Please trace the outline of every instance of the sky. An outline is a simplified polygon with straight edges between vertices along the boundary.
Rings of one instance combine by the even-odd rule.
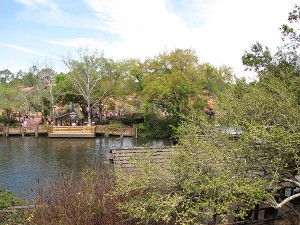
[[[80,47],[87,47],[101,51],[105,57],[116,60],[130,58],[138,58],[142,60],[149,57],[153,57],[164,52],[169,52],[177,48],[185,49],[189,48],[194,49],[201,62],[207,62],[216,67],[226,65],[232,68],[236,76],[240,77],[253,78],[255,74],[244,71],[241,58],[245,51],[249,51],[251,45],[258,41],[275,52],[277,47],[281,45],[281,36],[279,28],[282,24],[287,23],[288,12],[292,10],[298,0],[0,0],[0,70],[8,69],[14,73],[20,70],[27,71],[32,65],[48,65],[57,70],[62,70],[61,58],[69,52],[74,51]]]

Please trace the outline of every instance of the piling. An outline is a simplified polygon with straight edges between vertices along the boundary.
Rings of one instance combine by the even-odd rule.
[[[36,126],[35,129],[35,137],[38,137],[38,126]]]

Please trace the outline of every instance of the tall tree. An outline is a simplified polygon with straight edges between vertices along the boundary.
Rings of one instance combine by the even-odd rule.
[[[171,136],[172,132],[170,125],[177,127],[180,119],[180,114],[187,114],[191,109],[196,108],[204,110],[208,100],[211,98],[215,98],[231,79],[231,73],[230,69],[226,67],[218,69],[207,63],[200,64],[199,59],[196,55],[195,51],[190,49],[177,49],[168,53],[166,52],[146,61],[144,66],[146,67],[141,83],[143,87],[144,103],[144,110],[146,121],[146,126],[149,130],[157,128],[153,133],[161,135],[162,130],[164,135]]]
[[[0,82],[3,84],[10,82],[14,77],[14,74],[10,71],[7,69],[0,71],[0,80],[1,78]]]
[[[109,75],[110,67],[108,60],[105,59],[102,54],[98,55],[100,54],[96,51],[92,51],[86,48],[84,49],[79,49],[77,52],[78,60],[74,59],[69,56],[64,59],[63,62],[69,68],[68,78],[78,93],[83,97],[86,102],[87,106],[88,119],[88,123],[91,124],[91,109],[101,100],[108,90],[108,86],[102,86],[102,90],[98,89],[102,81]]]

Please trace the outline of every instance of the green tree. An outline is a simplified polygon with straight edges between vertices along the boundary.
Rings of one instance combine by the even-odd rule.
[[[300,59],[299,53],[300,39],[300,19],[299,15],[300,11],[300,7],[297,5],[295,5],[294,10],[289,13],[288,20],[288,24],[283,24],[280,29],[282,34],[282,38],[283,42],[281,46],[278,47],[276,52],[272,54],[268,47],[264,47],[258,42],[252,45],[250,51],[246,51],[242,58],[242,63],[246,66],[246,70],[253,70],[258,72],[258,77],[261,81],[271,74],[283,80],[284,80],[294,87],[291,91],[295,92],[298,97],[298,101],[300,104],[300,85],[299,81],[300,73],[299,59]]]
[[[69,75],[62,73],[60,73],[55,76],[55,82],[56,86],[53,87],[55,92],[56,100],[55,100],[58,104],[63,105],[72,104],[77,103],[81,105],[84,101],[83,97],[80,95],[78,93],[72,84],[67,77]]]
[[[37,66],[33,66],[31,67],[30,67],[28,72],[23,75],[22,80],[24,86],[27,87],[33,87],[39,82],[39,78],[38,74],[39,70]]]
[[[0,87],[0,108],[5,111],[4,112],[5,116],[10,123],[13,119],[13,114],[14,110],[19,110],[20,108],[24,103],[25,98],[24,97],[20,91],[13,86],[6,84],[1,84]]]
[[[200,64],[195,52],[190,49],[177,49],[169,53],[163,53],[152,59],[148,59],[145,63],[146,69],[142,78],[141,82],[144,101],[145,126],[147,130],[152,130],[155,135],[171,137],[172,133],[171,125],[177,127],[180,119],[180,114],[187,114],[190,110],[195,108],[204,110],[207,105],[207,101],[212,98],[216,99],[221,92],[228,84],[232,76],[231,71],[228,67],[223,67],[218,69],[207,63]]]
[[[1,78],[0,82],[3,84],[10,82],[14,77],[14,74],[10,71],[7,69],[0,71],[0,80]]]
[[[238,141],[237,140],[240,151],[240,157],[247,159],[248,168],[244,171],[254,171],[260,179],[264,179],[269,184],[266,186],[275,190],[280,190],[283,186],[281,185],[289,179],[292,187],[299,182],[295,176],[299,174],[299,156],[298,158],[300,132],[299,123],[300,107],[297,101],[297,97],[288,84],[269,74],[268,80],[262,81],[248,85],[243,82],[238,82],[231,95],[227,100],[221,113],[220,120],[225,126],[233,127],[243,132]],[[278,199],[275,193],[274,197],[268,199],[268,203],[277,208],[282,207],[281,201],[285,199]]]

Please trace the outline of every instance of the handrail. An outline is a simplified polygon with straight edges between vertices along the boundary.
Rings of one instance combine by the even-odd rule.
[[[49,133],[89,133],[94,134],[95,132],[95,127],[93,126],[50,126],[48,132]]]

